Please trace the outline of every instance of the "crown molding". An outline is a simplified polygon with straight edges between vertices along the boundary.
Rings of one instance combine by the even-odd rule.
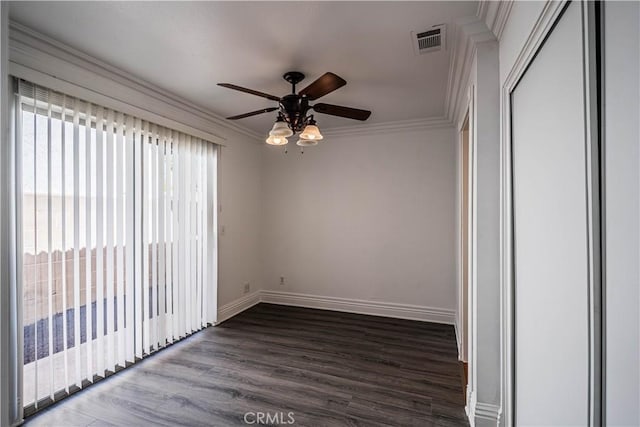
[[[481,0],[479,4],[476,16],[483,21],[492,32],[499,41],[503,31],[514,2],[513,0],[493,1]]]
[[[261,140],[261,136],[256,132],[228,121],[210,110],[137,77],[129,73],[14,21],[9,21],[9,60],[14,69],[33,70],[68,84],[73,84],[98,94],[178,122],[183,122],[185,117],[191,120],[186,125],[214,136],[219,142],[227,139],[225,133],[230,131],[244,135],[255,141]],[[93,76],[89,84],[83,84],[68,78],[71,74],[84,77]],[[127,90],[136,95],[127,95]]]
[[[340,127],[324,129],[321,131],[325,137],[341,137],[392,133],[402,131],[416,131],[441,128],[452,127],[452,122],[443,117],[434,117],[436,118],[416,119],[404,120],[370,124]]]
[[[448,119],[453,122],[456,110],[470,74],[475,46],[470,38],[464,32],[463,26],[472,24],[479,21],[474,20],[460,26],[457,30],[457,36],[453,45],[451,56],[447,87],[447,94],[445,100],[445,114]]]
[[[181,118],[185,113],[193,119],[186,125],[216,138],[214,142],[224,143],[228,130],[249,137],[252,142],[263,143],[263,134],[229,121],[207,109],[151,83],[17,22],[9,21],[9,57],[12,71],[20,77],[27,78],[38,75],[44,82],[63,81],[62,87],[73,85],[90,91],[103,98],[109,98],[167,118],[177,122],[184,122]],[[411,131],[450,127],[452,122],[449,116],[420,119],[415,119],[323,129],[323,135],[333,137],[365,135],[403,131]],[[117,95],[123,91],[112,90],[115,86],[141,95],[144,100],[137,99],[136,102]],[[88,84],[79,83],[77,79],[67,78],[71,75],[94,76]],[[42,81],[37,83],[46,85]],[[51,89],[62,90],[54,87]]]
[[[456,35],[452,50],[451,55],[447,88],[447,93],[445,101],[445,115],[446,119],[453,123],[457,117],[457,113],[461,108],[462,102],[466,97],[466,88],[468,84],[477,44],[482,42],[495,41],[496,37],[492,30],[488,27],[482,16],[488,14],[490,9],[492,9],[495,2],[481,2],[476,16],[458,20],[456,24]]]
[[[499,4],[495,19],[492,24],[491,28],[497,39],[501,40],[503,32],[511,12],[514,1],[510,0],[509,1],[501,2]]]
[[[479,19],[485,20],[485,16],[487,15],[489,7],[492,2],[485,0],[479,0],[477,9],[476,13],[476,17],[481,18]]]
[[[445,115],[449,121],[454,122],[459,114],[457,114],[461,107],[461,103],[466,97],[465,89],[470,75],[477,43],[495,40],[500,40],[505,27],[513,5],[513,0],[495,1],[481,0],[478,5],[477,16],[459,20],[455,26],[455,36],[450,61],[449,73],[445,103]]]

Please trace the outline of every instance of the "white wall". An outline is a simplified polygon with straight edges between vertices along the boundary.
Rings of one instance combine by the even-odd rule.
[[[639,128],[640,108],[640,52],[637,44],[640,39],[640,4],[636,2],[605,2],[604,6],[605,20],[605,43],[604,47],[605,65],[605,142],[606,256],[606,358],[606,411],[607,423],[612,426],[631,425],[640,425],[640,322],[638,310],[640,291],[640,273],[639,268],[640,250],[640,204],[639,197],[640,169]]]
[[[500,340],[499,329],[494,326],[499,324],[500,298],[499,280],[500,274],[500,196],[499,185],[500,181],[499,90],[497,74],[498,70],[498,46],[494,40],[478,44],[475,68],[475,97],[474,120],[472,129],[474,145],[474,188],[473,192],[474,218],[473,257],[475,261],[472,274],[473,300],[475,305],[474,326],[475,337],[474,344],[476,362],[473,372],[476,382],[476,400],[482,404],[498,405],[500,394],[499,378],[500,364]]]
[[[453,55],[455,59],[452,75],[458,76],[459,82],[453,83],[454,93],[458,93],[455,106],[451,113],[457,129],[461,129],[468,109],[469,114],[471,182],[470,239],[470,289],[468,295],[467,325],[469,332],[463,348],[468,357],[469,373],[465,408],[472,426],[496,425],[500,417],[500,331],[497,327],[500,323],[500,160],[499,79],[498,45],[493,29],[506,13],[504,7],[509,4],[493,2],[480,5],[477,18],[463,25]],[[460,132],[457,141],[458,151],[463,146]],[[459,275],[459,286],[463,286],[461,269]],[[458,164],[458,180],[462,176]],[[458,236],[463,235],[458,226]],[[460,164],[463,157],[457,156]]]
[[[499,416],[500,394],[500,337],[498,327],[500,316],[500,255],[499,251],[500,241],[499,203],[500,163],[498,60],[498,42],[484,38],[474,42],[474,53],[467,81],[464,86],[470,95],[470,99],[458,108],[457,127],[461,128],[467,106],[470,101],[470,135],[472,172],[471,255],[471,290],[469,296],[469,313],[468,324],[470,333],[467,342],[469,365],[469,382],[467,390],[467,409],[472,425],[495,425]],[[458,146],[462,142],[458,134]]]
[[[290,144],[288,155],[279,147],[264,147],[263,221],[264,237],[262,254],[265,288],[307,294],[452,309],[456,307],[454,266],[455,133],[451,128],[401,131],[355,136],[328,136],[318,146],[309,148],[302,155],[294,144]],[[285,278],[284,286],[279,285],[281,275]]]
[[[245,283],[250,282],[251,293],[262,288],[260,247],[262,207],[261,188],[262,169],[261,158],[262,145],[241,135],[229,134],[230,144],[221,148],[219,164],[219,190],[218,197],[222,210],[219,214],[219,263],[218,308],[243,296]]]

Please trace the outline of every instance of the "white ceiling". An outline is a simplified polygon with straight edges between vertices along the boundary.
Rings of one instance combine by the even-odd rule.
[[[287,94],[291,88],[280,76],[290,70],[300,70],[308,76],[298,87],[302,88],[327,71],[336,73],[348,82],[346,86],[322,98],[322,102],[373,110],[368,123],[374,123],[443,116],[449,64],[449,50],[415,56],[409,32],[444,23],[450,28],[456,19],[476,14],[477,2],[444,2],[13,2],[9,13],[12,19],[176,94],[221,116],[228,116],[277,105],[273,101],[215,86],[219,82],[227,82],[280,96]],[[236,123],[261,133],[269,129],[275,117],[275,113],[240,120]],[[361,122],[318,114],[316,118],[321,128],[344,126]]]

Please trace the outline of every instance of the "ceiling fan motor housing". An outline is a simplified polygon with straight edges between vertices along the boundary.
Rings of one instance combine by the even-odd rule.
[[[283,75],[283,77],[286,81],[295,86],[305,78],[305,76],[303,73],[296,71],[289,71]],[[295,94],[295,87],[293,91]]]
[[[286,122],[290,125],[291,129],[295,132],[299,132],[306,125],[306,115],[309,109],[309,102],[307,97],[294,94],[290,94],[285,96],[281,99],[279,104],[281,113]]]

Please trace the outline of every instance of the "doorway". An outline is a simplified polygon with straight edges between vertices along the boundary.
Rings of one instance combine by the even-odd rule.
[[[14,204],[16,208],[16,232],[12,247],[17,272],[14,287],[16,314],[17,405],[24,411],[16,417],[28,416],[60,399],[112,374],[216,321],[216,179],[217,147],[207,141],[16,78],[14,82],[16,123],[14,130],[16,183]]]

